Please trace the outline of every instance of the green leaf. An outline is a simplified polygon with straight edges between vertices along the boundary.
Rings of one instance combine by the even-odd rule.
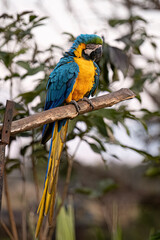
[[[30,68],[27,73],[23,76],[23,78],[27,76],[34,75],[38,73],[39,72],[44,71],[44,65],[43,64],[39,66],[34,68]]]
[[[28,48],[23,48],[18,51],[14,53],[14,57],[18,56],[22,54],[25,54],[27,52]]]
[[[36,18],[39,16],[36,15],[30,15],[29,18],[30,23],[31,22]]]
[[[147,20],[141,17],[142,16],[135,15],[137,16],[131,16],[129,19],[132,21],[136,21],[134,22],[141,21],[145,23],[147,23]]]
[[[133,42],[134,46],[138,48],[144,43],[144,39],[140,38],[141,39],[137,39]]]
[[[0,59],[2,59],[2,60],[6,66],[7,68],[11,66],[12,62],[15,57],[20,55],[26,53],[27,49],[25,48],[21,48],[23,49],[18,50],[20,51],[14,52],[0,51]]]
[[[34,24],[33,27],[38,26],[38,23],[43,25],[43,24],[39,22],[42,22],[44,20],[48,19],[47,15],[46,17],[44,17],[38,18],[35,22],[34,20]]]
[[[100,113],[97,112],[96,114],[95,112],[87,115],[90,116],[88,120],[90,125],[91,125],[92,128],[93,126],[97,128],[98,132],[103,136],[108,136],[106,128],[106,125],[102,116],[98,114]]]
[[[30,66],[28,62],[26,61],[17,61],[16,63],[20,66],[28,71],[30,70]]]
[[[103,144],[103,141],[95,136],[91,135],[87,135],[87,137],[91,137],[90,138],[95,140],[100,146],[101,150],[105,152],[106,150]]]
[[[23,78],[24,78],[29,75],[34,75],[41,71],[44,71],[44,64],[39,65],[41,66],[35,67],[36,68],[31,67],[29,63],[25,61],[17,61],[16,63],[23,68],[27,70],[27,73],[23,75],[22,79]]]
[[[33,151],[32,156],[37,157],[39,159],[40,157],[44,158],[43,157],[45,158],[47,156],[45,155],[49,153],[46,153],[46,150],[44,148],[40,147],[38,149],[34,150],[34,153]]]
[[[38,24],[34,24],[32,27],[32,29],[37,27],[45,25],[42,23],[36,23]]]
[[[33,101],[34,98],[38,96],[37,91],[32,91],[24,93],[23,93],[19,95],[18,96],[18,97],[22,97],[22,98],[25,102],[25,104],[27,104]]]
[[[127,125],[122,121],[121,122],[121,123],[125,129],[128,136],[130,136],[130,131]]]
[[[99,182],[99,187],[98,188],[100,191],[102,195],[103,195],[112,190],[116,188],[117,186],[114,181],[113,179],[105,179]]]
[[[14,78],[20,77],[19,73],[12,73],[11,75],[7,75],[4,79],[6,81],[11,79]]]
[[[74,210],[72,205],[70,204],[69,203],[66,209],[64,206],[62,206],[59,214],[58,215],[56,225],[56,240],[75,240],[75,231],[74,214]]]
[[[131,42],[132,34],[130,33],[125,35],[124,35],[121,37],[116,39],[116,41],[120,41],[126,44],[127,45],[132,45],[132,40]]]
[[[26,112],[26,110],[22,104],[15,102],[14,108],[16,109],[14,110]]]
[[[111,27],[114,27],[118,25],[121,25],[128,22],[128,19],[110,19],[108,22]]]
[[[153,177],[160,176],[160,167],[156,166],[154,167],[149,167],[145,173],[145,175],[149,177]]]
[[[106,240],[106,232],[105,234],[104,230],[99,227],[94,226],[94,229],[96,237],[97,240]]]
[[[142,21],[146,23],[148,22],[143,18],[140,16],[132,16],[126,19],[117,19],[119,18],[115,19],[117,18],[113,19],[110,19],[109,21],[109,25],[112,27],[114,27],[118,25],[126,24],[127,22],[127,24],[133,22]]]
[[[90,143],[88,141],[88,143],[92,150],[96,153],[101,153],[100,149],[99,148],[96,144]]]
[[[17,159],[11,158],[13,159],[8,159],[8,161],[6,163],[5,168],[7,173],[9,174],[10,173],[15,169],[19,169],[20,167],[20,163],[19,159]]]
[[[31,146],[29,145],[24,146],[22,149],[21,147],[20,154],[23,156],[25,156],[26,152]]]
[[[7,68],[11,65],[12,61],[13,57],[14,59],[14,54],[10,52],[0,51],[0,60],[2,60]]]
[[[116,125],[117,124],[119,120],[123,118],[123,116],[124,112],[118,111],[117,111],[114,109],[102,109],[98,110],[98,112],[93,112],[92,114],[94,118],[94,115],[98,115],[98,117],[105,118],[106,118],[113,121]]]
[[[68,130],[67,129],[68,134],[72,133],[75,127],[77,122],[77,118],[75,118],[69,121]]]
[[[113,232],[113,235],[112,240],[123,240],[122,235],[122,231],[121,227],[117,224],[116,228]]]
[[[86,187],[79,187],[75,189],[75,192],[78,193],[82,194],[87,195],[92,198],[99,198],[104,196],[105,194],[114,189],[117,188],[117,184],[113,181],[115,180],[109,179],[104,179],[100,181],[94,189]]]
[[[144,160],[147,161],[152,161],[156,163],[160,162],[160,156],[159,155],[155,156],[154,156],[143,150],[138,149],[133,147],[122,144],[117,141],[116,144],[119,145],[124,148],[127,148],[136,152],[143,156],[144,156]]]
[[[24,11],[21,13],[17,15],[19,16],[23,16],[34,12],[32,11]]]
[[[139,47],[135,46],[133,46],[133,53],[137,55],[142,55]]]
[[[8,18],[13,19],[13,15],[10,15],[6,13],[5,13],[1,15],[0,14],[0,18],[5,18],[3,19]]]
[[[156,43],[152,41],[151,44],[154,49],[157,49],[157,44]]]
[[[73,34],[67,32],[63,32],[62,34],[67,35],[70,37],[69,40],[71,42],[73,42],[75,40],[75,36],[74,38]]]
[[[158,117],[159,119],[160,115],[160,111],[156,111],[152,112],[148,111],[148,109],[144,109],[144,108],[140,110],[143,112],[144,112],[143,119],[141,119],[146,121],[150,120],[151,118]]]
[[[87,187],[79,187],[75,189],[75,192],[78,193],[85,195],[91,195],[92,193],[92,189],[91,189]]]

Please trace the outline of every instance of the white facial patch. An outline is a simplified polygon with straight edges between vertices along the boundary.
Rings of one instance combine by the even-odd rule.
[[[92,51],[94,51],[98,48],[102,46],[103,45],[97,44],[87,44],[86,49],[84,51],[86,55],[87,53],[88,57],[90,55]]]

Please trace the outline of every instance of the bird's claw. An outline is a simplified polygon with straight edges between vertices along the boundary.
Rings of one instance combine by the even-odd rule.
[[[75,107],[78,114],[80,113],[80,109],[81,109],[79,105],[75,100],[71,100],[69,103],[69,104],[73,104]]]
[[[92,107],[92,111],[94,108],[94,106],[91,100],[86,97],[84,97],[80,100],[85,101]]]

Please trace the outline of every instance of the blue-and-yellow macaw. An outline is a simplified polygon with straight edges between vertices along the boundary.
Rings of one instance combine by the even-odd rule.
[[[63,105],[67,103],[74,102],[94,94],[99,82],[99,77],[100,71],[98,66],[95,61],[99,60],[102,54],[102,38],[96,35],[92,34],[82,34],[77,37],[69,51],[70,52],[66,52],[52,72],[49,77],[47,85],[47,93],[45,106],[44,110],[54,108]],[[60,121],[56,121],[48,125],[44,125],[43,129],[42,138],[42,143],[47,142],[51,137],[51,141],[47,168],[44,187],[43,194],[38,210],[39,216],[35,235],[38,236],[39,231],[44,217],[49,213],[49,223],[52,224],[56,193],[56,189],[58,176],[60,157],[65,139],[68,125],[68,120],[65,119]]]

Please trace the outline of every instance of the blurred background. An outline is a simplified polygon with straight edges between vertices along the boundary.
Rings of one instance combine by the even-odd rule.
[[[43,110],[46,93],[46,85],[49,75],[65,51],[69,49],[76,37],[81,33],[96,34],[104,38],[103,56],[98,64],[101,70],[100,81],[97,96],[118,90],[125,87],[129,88],[136,94],[136,98],[131,100],[120,103],[110,108],[103,109],[79,116],[70,122],[67,139],[61,159],[57,200],[63,203],[56,221],[56,229],[48,228],[47,217],[40,234],[39,239],[74,240],[90,240],[160,240],[160,119],[160,40],[160,0],[136,0],[57,0],[28,0],[0,0],[0,123],[2,123],[7,99],[15,101],[14,121]],[[35,239],[34,235],[37,218],[36,210],[42,193],[48,155],[49,145],[41,146],[41,127],[12,137],[7,149],[5,169],[0,232],[0,239],[4,240],[8,239],[25,240]],[[67,195],[65,188],[68,179],[70,182]]]

